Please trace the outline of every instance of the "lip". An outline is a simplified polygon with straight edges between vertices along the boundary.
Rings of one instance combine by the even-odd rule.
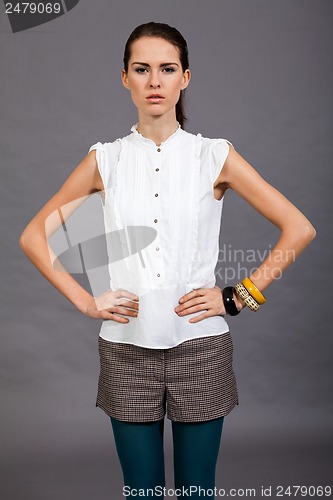
[[[145,98],[148,100],[154,102],[158,102],[164,100],[164,96],[163,96],[160,94],[151,94]]]

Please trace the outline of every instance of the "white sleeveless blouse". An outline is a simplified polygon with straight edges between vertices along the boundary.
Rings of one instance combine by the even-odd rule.
[[[123,258],[114,261],[112,245],[108,247],[110,283],[111,290],[125,289],[139,296],[139,312],[136,318],[127,317],[130,322],[123,324],[110,320],[104,320],[99,334],[105,340],[132,344],[149,348],[170,348],[190,339],[220,334],[228,332],[228,325],[223,316],[213,316],[194,323],[189,323],[189,319],[203,313],[202,311],[181,317],[174,311],[180,297],[196,288],[213,287],[216,282],[214,271],[217,263],[219,248],[219,238],[223,200],[215,200],[213,185],[223,166],[229,151],[230,142],[224,139],[210,139],[188,133],[180,128],[159,146],[138,133],[134,125],[130,135],[112,142],[97,143],[90,147],[89,152],[95,148],[98,167],[104,186],[103,212],[106,234],[117,230],[124,249]],[[133,244],[134,233],[136,251],[128,252],[129,245]],[[149,239],[147,244],[147,229],[149,233]]]

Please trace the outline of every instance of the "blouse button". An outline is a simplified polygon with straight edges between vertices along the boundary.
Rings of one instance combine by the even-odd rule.
[[[155,171],[158,172],[159,170],[159,168],[156,168]]]
[[[160,277],[160,273],[159,274],[158,272],[157,277]]]
[[[156,247],[156,251],[159,251],[159,247]]]
[[[158,197],[158,193],[155,193],[155,197]]]
[[[156,219],[154,219],[154,223],[157,223],[159,221]]]
[[[157,148],[157,152],[161,152],[161,148]]]

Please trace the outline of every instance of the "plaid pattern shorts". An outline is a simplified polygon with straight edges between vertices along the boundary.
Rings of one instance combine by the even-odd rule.
[[[105,411],[107,415],[121,421],[136,422],[160,421],[165,415],[173,421],[188,422],[206,421],[227,415],[238,402],[236,381],[232,366],[233,356],[233,345],[231,336],[228,332],[223,334],[188,340],[175,347],[164,349],[151,349],[128,344],[107,341],[99,336],[100,372],[96,405]]]

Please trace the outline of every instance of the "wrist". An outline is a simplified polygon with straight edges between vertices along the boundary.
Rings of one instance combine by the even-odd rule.
[[[91,312],[92,304],[96,305],[95,304],[95,298],[91,295],[87,293],[87,295],[83,297],[80,297],[74,304],[77,309],[77,310],[86,315],[89,315],[90,310]]]
[[[234,301],[239,312],[246,306],[245,302],[238,296],[235,290],[234,289],[233,294]]]

